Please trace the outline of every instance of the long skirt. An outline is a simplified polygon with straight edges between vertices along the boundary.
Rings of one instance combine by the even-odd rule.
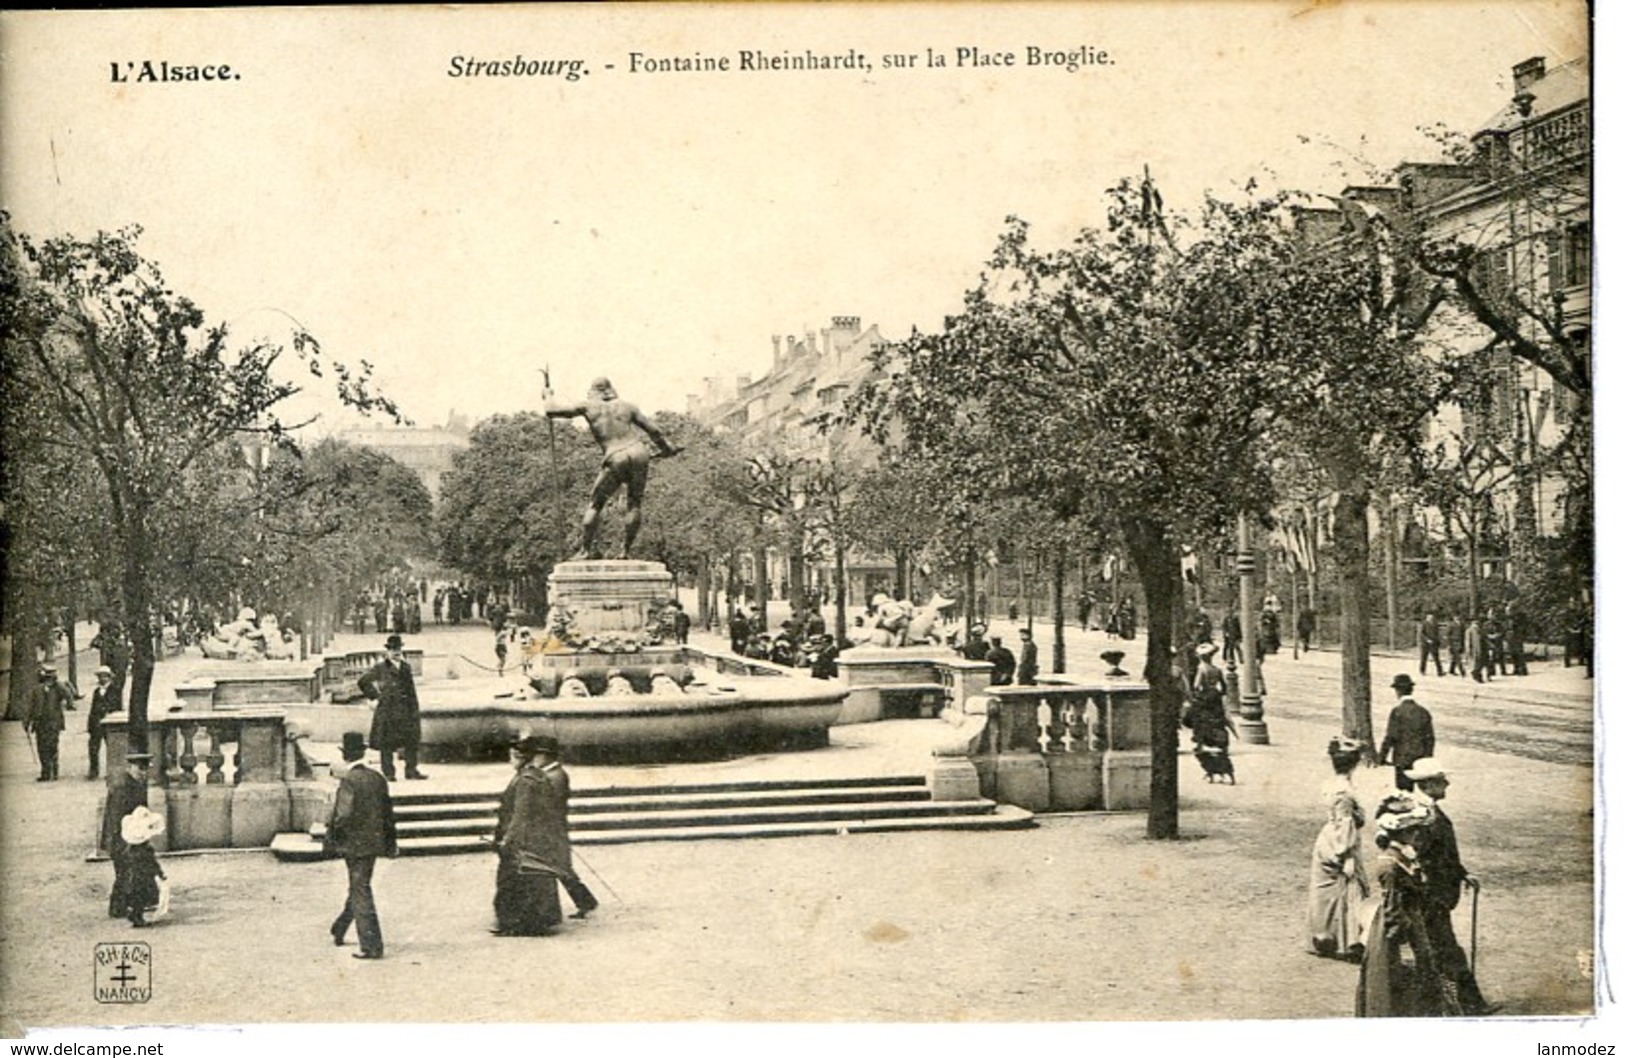
[[[1356,958],[1360,955],[1362,920],[1361,907],[1367,895],[1367,884],[1363,870],[1358,867],[1353,875],[1345,874],[1340,864],[1327,863],[1320,856],[1317,851],[1310,868],[1308,912],[1308,927],[1311,951],[1323,955]]]
[[[520,869],[518,855],[504,852],[500,857],[493,904],[499,931],[517,935],[545,935],[564,919],[558,893],[558,879],[551,873]]]

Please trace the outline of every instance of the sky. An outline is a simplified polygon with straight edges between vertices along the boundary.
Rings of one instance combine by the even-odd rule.
[[[1538,54],[1553,64],[1586,54],[1583,8],[1575,2],[1387,2],[1375,3],[824,5],[334,9],[4,14],[0,17],[1,199],[20,229],[36,236],[142,225],[141,247],[173,285],[242,337],[283,338],[297,320],[341,361],[374,363],[380,383],[420,425],[538,407],[542,367],[574,398],[600,373],[646,410],[680,409],[706,376],[761,376],[771,365],[773,336],[826,328],[834,315],[856,315],[889,338],[938,327],[972,285],[1008,214],[1026,218],[1040,243],[1055,244],[1103,216],[1104,188],[1149,166],[1171,210],[1271,171],[1283,185],[1332,191],[1363,179],[1357,158],[1382,166],[1436,156],[1418,124],[1473,128],[1509,100],[1512,64]],[[114,63],[229,64],[240,79],[213,83],[114,82]],[[455,59],[581,59],[582,76],[452,77]],[[739,51],[865,56],[868,70],[740,71]],[[729,57],[728,72],[632,72],[632,52],[649,59]],[[1109,57],[1077,69],[1027,62],[1031,48]],[[886,55],[913,56],[913,69],[884,69]],[[946,68],[925,68],[927,48],[948,58]]]

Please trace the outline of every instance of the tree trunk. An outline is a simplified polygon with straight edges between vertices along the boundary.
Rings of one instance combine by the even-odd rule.
[[[1480,613],[1479,561],[1477,525],[1468,527],[1466,535],[1468,551],[1468,587],[1469,591],[1468,608],[1470,617],[1477,617]]]
[[[1066,671],[1065,624],[1065,611],[1066,554],[1064,543],[1056,547],[1052,587],[1052,623],[1054,640],[1052,650],[1052,672],[1059,673]]]
[[[125,523],[122,538],[122,595],[131,656],[131,683],[127,708],[129,716],[129,747],[131,751],[148,751],[148,706],[156,659],[151,628],[151,595],[145,572],[151,565],[150,543],[147,530],[145,509],[136,501],[124,505]]]
[[[1167,526],[1146,519],[1124,518],[1121,525],[1127,549],[1139,575],[1146,601],[1147,652],[1144,676],[1150,687],[1151,753],[1150,806],[1147,819],[1147,837],[1162,840],[1178,837],[1179,800],[1178,789],[1179,714],[1182,701],[1181,689],[1172,672],[1171,656],[1183,593],[1179,560]]]
[[[1369,495],[1362,483],[1339,489],[1334,512],[1333,547],[1338,567],[1342,620],[1341,654],[1342,658],[1343,732],[1346,736],[1364,741],[1368,754],[1373,753],[1370,663],[1370,620],[1368,507]]]
[[[848,594],[846,564],[846,545],[838,539],[835,548],[835,627],[834,636],[836,649],[839,650],[846,637]]]
[[[763,623],[767,618],[767,604],[771,595],[766,547],[765,542],[758,542],[753,546],[752,557],[754,578],[753,601],[759,610]]]
[[[710,627],[712,603],[711,596],[711,561],[709,556],[701,556],[697,564],[696,579],[696,613],[693,618],[702,628]]]
[[[1398,629],[1398,548],[1397,509],[1390,497],[1384,504],[1382,520],[1384,556],[1384,583],[1386,610],[1388,625],[1388,645],[1391,652],[1399,650]]]
[[[976,622],[976,553],[974,547],[966,550],[964,566],[963,623],[963,643],[969,643],[971,636],[971,628]]]

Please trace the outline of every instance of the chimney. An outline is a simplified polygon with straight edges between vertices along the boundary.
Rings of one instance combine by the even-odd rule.
[[[831,337],[831,331],[828,327],[821,330],[823,341],[821,349],[821,354],[828,357],[833,351],[833,345]]]
[[[1545,74],[1545,64],[1544,57],[1532,57],[1513,66],[1514,87],[1515,94],[1522,94],[1536,82],[1544,78]]]
[[[781,344],[782,339],[780,335],[772,335],[773,351],[773,359],[774,367],[777,368],[782,361],[783,354]]]

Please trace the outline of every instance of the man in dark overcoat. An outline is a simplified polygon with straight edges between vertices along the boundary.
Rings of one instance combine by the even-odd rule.
[[[353,957],[359,959],[382,959],[384,952],[383,937],[371,885],[376,859],[380,856],[396,857],[398,848],[392,801],[386,779],[363,764],[366,742],[360,731],[343,734],[341,752],[346,766],[341,777],[323,842],[327,852],[344,857],[348,874],[348,893],[345,906],[329,928],[335,945],[342,945],[352,923],[356,926],[361,948]]]
[[[1380,748],[1379,763],[1386,765],[1391,763],[1395,770],[1395,784],[1399,790],[1411,790],[1415,786],[1406,773],[1417,760],[1433,756],[1435,741],[1431,714],[1411,697],[1415,684],[1410,676],[1402,673],[1394,677],[1391,685],[1398,697],[1398,702],[1389,714],[1385,736]]]
[[[418,757],[421,735],[419,708],[412,672],[404,657],[402,637],[391,634],[386,641],[387,657],[362,675],[358,681],[359,688],[366,697],[376,701],[369,737],[369,744],[380,753],[380,766],[384,779],[393,781],[396,777],[393,755],[396,750],[402,751],[405,761],[405,775],[408,780],[420,780],[428,777],[418,769]]]
[[[1017,665],[1015,655],[1003,645],[1001,636],[992,636],[985,660],[993,666],[989,684],[997,686],[1008,685],[1012,683]]]
[[[1020,639],[1020,657],[1017,673],[1017,683],[1021,685],[1036,685],[1039,667],[1037,646],[1029,629],[1021,628],[1018,632]]]
[[[71,692],[58,680],[55,668],[43,666],[39,669],[38,680],[29,714],[24,723],[25,732],[31,732],[36,742],[41,771],[36,781],[53,781],[58,778],[60,736],[65,727],[65,710],[73,708]]]
[[[494,840],[499,860],[494,908],[497,920],[493,933],[500,936],[545,936],[563,920],[557,885],[564,884],[577,908],[574,917],[583,918],[598,906],[598,901],[574,871],[568,831],[569,779],[558,759],[558,743],[550,737],[528,735],[515,742],[512,752],[516,771],[502,797]]]
[[[98,684],[92,692],[87,721],[89,778],[94,779],[99,776],[101,748],[104,741],[103,721],[107,715],[120,711],[122,707],[120,691],[114,684],[113,671],[108,665],[98,666],[95,675]],[[115,762],[109,761],[109,770],[113,768]]]
[[[1463,885],[1476,890],[1480,882],[1463,866],[1452,821],[1439,803],[1445,798],[1449,783],[1447,775],[1439,761],[1429,756],[1416,761],[1406,774],[1418,792],[1432,803],[1433,819],[1416,848],[1424,882],[1423,920],[1439,973],[1456,993],[1462,1012],[1470,1017],[1494,1012],[1482,995],[1470,962],[1454,933],[1452,915],[1459,902]]]
[[[145,807],[148,803],[148,769],[152,756],[144,752],[131,752],[126,754],[123,774],[113,777],[113,760],[109,760],[109,785],[103,818],[101,846],[108,854],[114,866],[114,882],[109,898],[109,917],[122,917],[126,910],[127,843],[123,839],[121,825],[124,818],[137,807]]]

